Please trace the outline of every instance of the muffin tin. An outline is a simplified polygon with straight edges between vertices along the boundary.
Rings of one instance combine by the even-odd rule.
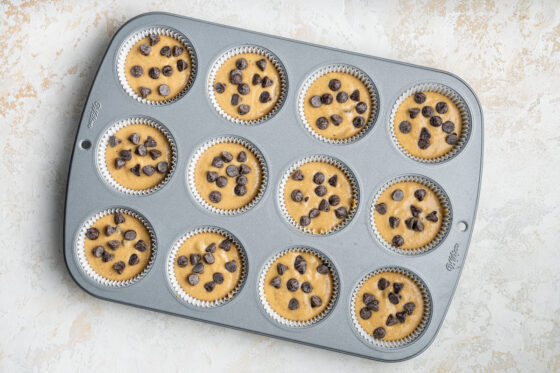
[[[483,120],[480,104],[469,86],[454,75],[441,71],[261,34],[164,13],[148,13],[129,20],[114,36],[102,61],[86,102],[74,146],[67,188],[64,229],[64,255],[68,270],[78,285],[92,295],[104,299],[302,343],[375,360],[398,361],[410,358],[424,351],[434,339],[443,321],[458,281],[466,256],[476,215],[482,166]],[[214,307],[201,307],[184,302],[174,291],[167,270],[169,253],[182,235],[203,227],[214,227],[231,233],[243,246],[246,256],[246,279],[232,300]],[[295,228],[284,216],[278,199],[284,174],[299,160],[316,156],[334,158],[347,167],[356,178],[359,200],[354,216],[344,227],[327,235],[311,235]],[[405,155],[392,141],[390,120],[393,107],[404,92],[420,84],[437,84],[452,90],[463,102],[470,120],[468,137],[459,151],[441,162],[421,162]],[[301,327],[285,325],[268,316],[259,293],[259,277],[266,266],[280,251],[305,246],[327,258],[338,279],[336,301],[327,315],[317,322]],[[268,185],[255,205],[235,215],[214,213],[197,202],[188,185],[188,167],[197,150],[206,143],[220,137],[235,137],[247,140],[258,149],[266,161]],[[422,253],[407,254],[389,249],[375,235],[371,222],[371,210],[376,194],[390,181],[400,177],[421,177],[434,182],[449,198],[450,212],[447,232],[437,245]],[[310,133],[300,116],[298,100],[306,81],[321,69],[333,65],[354,67],[368,76],[375,86],[377,111],[371,129],[353,141],[337,144],[323,141]],[[208,80],[216,62],[231,49],[248,45],[259,46],[272,52],[285,68],[286,90],[283,104],[271,117],[250,125],[231,122],[215,109],[208,90]],[[354,328],[351,303],[354,290],[363,278],[382,268],[400,268],[420,279],[426,288],[430,311],[422,331],[414,339],[395,345],[371,343]],[[105,135],[115,124],[130,118],[143,118],[163,124],[176,142],[176,160],[174,171],[164,185],[148,194],[133,195],[108,184],[97,166],[96,154]],[[124,286],[113,286],[94,280],[80,265],[77,248],[84,226],[99,213],[111,209],[124,209],[137,212],[149,223],[157,243],[153,262],[142,278]],[[173,30],[186,37],[196,56],[196,74],[188,91],[168,103],[153,105],[133,98],[121,84],[117,67],[123,46],[139,33],[154,28]]]

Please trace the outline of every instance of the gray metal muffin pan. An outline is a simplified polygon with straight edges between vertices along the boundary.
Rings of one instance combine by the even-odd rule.
[[[129,20],[114,36],[101,63],[85,106],[74,146],[67,188],[64,229],[64,255],[68,270],[78,285],[92,295],[104,299],[293,341],[380,361],[398,361],[410,358],[424,351],[434,339],[443,321],[463,268],[474,224],[480,187],[483,145],[483,113],[475,94],[467,84],[452,74],[432,69],[290,40],[164,13],[148,13]],[[248,259],[247,280],[240,292],[228,303],[219,307],[200,309],[186,305],[173,294],[166,273],[167,256],[172,246],[181,235],[202,226],[216,226],[231,232],[244,246]],[[400,348],[380,348],[367,343],[354,330],[350,314],[351,292],[362,277],[372,271],[385,266],[405,268],[419,276],[428,287],[432,303],[430,319],[422,334],[412,342]],[[447,85],[461,96],[469,109],[471,118],[471,134],[465,146],[454,158],[437,164],[420,163],[405,156],[392,143],[389,133],[389,115],[395,101],[401,93],[412,85],[426,82]],[[338,300],[329,314],[317,323],[305,328],[283,327],[268,317],[258,297],[257,284],[260,271],[267,260],[281,250],[299,245],[315,248],[328,257],[337,269],[340,283]],[[418,255],[404,255],[385,249],[373,236],[369,214],[373,197],[380,186],[392,178],[403,175],[422,175],[438,183],[449,197],[452,209],[451,227],[445,239],[431,251]],[[305,234],[292,227],[284,218],[278,205],[278,184],[285,170],[298,159],[315,154],[331,155],[347,165],[357,177],[360,197],[357,213],[345,228],[331,235],[320,236]],[[315,139],[305,128],[297,113],[297,99],[300,87],[308,76],[320,67],[338,63],[354,66],[365,72],[374,81],[379,97],[379,111],[374,127],[364,136],[351,144],[333,145]],[[264,155],[269,169],[269,179],[266,191],[259,203],[247,212],[234,216],[219,215],[206,210],[193,199],[186,182],[187,163],[195,149],[209,139],[226,135],[240,136],[255,144]],[[144,278],[132,285],[120,288],[105,287],[92,280],[81,270],[74,254],[76,234],[87,218],[102,210],[114,207],[121,207],[138,211],[151,223],[157,238],[157,253],[153,267]],[[252,126],[234,124],[220,116],[212,106],[207,93],[207,77],[214,61],[229,48],[246,44],[260,45],[275,54],[285,66],[288,79],[288,92],[283,107],[268,121]],[[146,196],[130,196],[117,191],[104,182],[96,167],[95,150],[104,131],[117,121],[134,116],[150,117],[165,125],[174,137],[178,150],[178,165],[169,182],[161,189]],[[119,82],[116,69],[117,54],[124,41],[136,32],[152,26],[170,27],[184,34],[192,43],[198,59],[198,73],[192,86],[185,96],[170,104],[158,106],[140,103],[128,95]]]

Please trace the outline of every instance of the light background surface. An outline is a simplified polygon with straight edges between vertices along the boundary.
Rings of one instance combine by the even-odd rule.
[[[52,1],[0,1],[0,202],[0,371],[153,371],[304,372],[486,371],[560,371],[560,11],[559,1],[342,1],[208,1]],[[451,71],[466,80],[479,96],[485,115],[485,163],[479,209],[470,251],[456,294],[440,332],[432,346],[419,357],[403,363],[385,364],[103,301],[86,294],[69,278],[62,255],[62,227],[65,186],[71,151],[82,108],[100,60],[113,34],[126,20],[140,13],[159,10],[300,40]]]

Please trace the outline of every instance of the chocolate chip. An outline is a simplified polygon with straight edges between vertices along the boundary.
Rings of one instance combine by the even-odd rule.
[[[333,91],[337,91],[341,88],[341,84],[340,80],[336,79],[331,79],[328,84],[328,87]]]
[[[116,169],[120,169],[125,166],[126,161],[121,158],[116,158],[115,161],[115,167]]]
[[[341,124],[343,120],[339,115],[335,114],[334,114],[330,116],[331,121],[333,124],[333,125],[337,126]]]
[[[364,293],[362,297],[363,303],[367,305],[375,300],[375,296],[373,294],[369,293]]]
[[[335,212],[335,216],[340,219],[346,218],[348,216],[348,212],[346,208],[344,207],[339,207],[337,208],[336,208],[334,212]]]
[[[321,103],[326,105],[330,105],[333,101],[333,96],[331,95],[332,94],[326,93],[321,96]]]
[[[406,134],[410,133],[412,126],[410,122],[408,121],[401,121],[399,124],[399,129],[401,133]]]
[[[143,167],[142,170],[147,176],[152,176],[155,172],[155,168],[151,165],[147,165]]]
[[[208,182],[215,182],[219,175],[217,172],[212,171],[208,171],[206,175],[206,178]]]
[[[170,57],[171,55],[171,48],[169,46],[165,46],[160,49],[160,55],[167,57]]]
[[[132,154],[130,150],[121,150],[119,154],[122,159],[126,161],[128,161],[132,159]]]
[[[105,234],[106,236],[110,236],[116,232],[116,227],[110,226],[112,225],[107,225],[105,229]]]
[[[239,70],[231,70],[230,73],[230,83],[234,84],[238,84],[242,83],[242,72]]]
[[[246,151],[242,151],[238,154],[237,159],[237,161],[242,162],[246,162],[247,160],[247,156],[245,152]]]
[[[259,60],[255,63],[257,66],[261,71],[265,71],[267,64],[266,58],[265,60],[264,58]]]
[[[276,276],[270,281],[270,285],[278,289],[281,287],[281,280],[280,276]]]
[[[393,314],[391,314],[387,317],[386,322],[386,326],[392,326],[397,324],[398,322],[398,321]]]
[[[221,153],[221,157],[224,162],[228,163],[232,161],[233,159],[233,155],[230,153],[226,151],[225,151]]]
[[[334,187],[338,186],[337,185],[338,177],[337,175],[335,175],[331,176],[328,180],[328,184]]]
[[[400,323],[404,323],[406,320],[406,316],[407,316],[406,312],[402,311],[404,312],[398,312],[395,314],[396,318]]]
[[[214,85],[214,91],[220,94],[224,92],[225,92],[226,86],[224,83],[218,82]]]
[[[417,144],[420,149],[426,149],[430,146],[430,142],[429,139],[421,139],[423,138],[419,139]]]
[[[114,262],[113,268],[118,274],[122,274],[126,265],[123,261],[119,261],[115,263]]]
[[[299,301],[295,298],[291,298],[288,304],[288,308],[291,310],[295,310],[299,308]]]
[[[377,327],[373,332],[373,337],[376,339],[381,339],[385,337],[386,333],[385,329],[382,327]]]
[[[310,224],[311,222],[310,218],[306,215],[302,216],[301,217],[299,223],[302,226],[306,226]]]
[[[377,285],[379,290],[383,291],[384,290],[388,287],[390,283],[383,277],[379,279]]]
[[[376,204],[374,208],[375,208],[376,212],[380,213],[378,214],[384,215],[387,211],[387,207],[385,203],[379,203],[377,204]]]
[[[340,197],[337,195],[331,195],[328,199],[330,205],[333,206],[337,206],[340,202]]]
[[[315,295],[312,295],[310,299],[310,303],[312,308],[319,307],[322,305],[322,301],[321,298]]]
[[[142,240],[138,240],[134,246],[136,250],[138,250],[140,252],[145,252],[147,249],[147,244]]]
[[[450,145],[457,145],[458,141],[458,137],[456,133],[452,133],[448,135],[447,135],[445,139],[446,143]]]
[[[140,144],[137,148],[135,152],[137,154],[141,156],[146,156],[147,152],[147,151],[146,147],[142,144]]]
[[[110,253],[106,251],[105,251],[102,256],[102,261],[104,262],[108,262],[114,259],[114,254]]]
[[[261,103],[265,103],[269,101],[271,101],[271,97],[269,92],[265,91],[266,92],[262,92],[259,96],[259,100]]]
[[[304,175],[303,174],[300,170],[296,170],[292,175],[292,179],[298,181],[300,181],[304,179]]]
[[[395,304],[395,305],[399,303],[400,299],[400,297],[399,295],[389,291],[388,298],[390,302],[390,303]]]
[[[379,310],[379,302],[377,299],[366,305],[367,309],[371,311],[378,312]]]
[[[193,268],[193,272],[199,274],[205,273],[204,272],[204,266],[203,264],[199,262],[200,263],[195,264]]]
[[[239,185],[239,184],[234,187],[234,191],[235,195],[240,196],[242,196],[246,194],[247,193],[247,189],[245,185]]]
[[[404,240],[402,236],[398,235],[395,235],[392,240],[392,244],[393,246],[398,247],[402,246],[404,244]]]
[[[227,185],[228,181],[226,177],[224,176],[219,176],[216,180],[216,184],[219,188],[223,188]]]
[[[365,123],[365,119],[363,117],[359,116],[358,116],[353,119],[352,123],[355,128],[359,128],[363,127]]]
[[[151,51],[151,47],[147,44],[142,44],[139,46],[139,50],[142,55],[147,56],[149,55]]]
[[[286,286],[289,291],[293,292],[297,291],[299,287],[299,282],[294,278],[292,278],[287,281]]]
[[[129,258],[128,263],[130,265],[135,265],[139,263],[139,258],[137,254],[133,253]]]
[[[218,168],[222,168],[224,164],[224,163],[221,157],[219,156],[215,156],[217,157],[214,157],[211,163],[212,166]]]
[[[236,185],[241,185],[243,186],[247,184],[248,182],[248,180],[246,176],[245,175],[241,175],[236,178]]]
[[[272,86],[273,84],[273,80],[266,76],[264,78],[263,76],[262,82],[261,84],[262,88],[266,88]]]
[[[418,201],[423,201],[426,195],[426,190],[424,189],[417,189],[414,193],[414,195]]]
[[[307,267],[307,263],[305,259],[300,255],[299,255],[295,258],[294,263],[294,267],[300,274],[304,274],[306,271]]]
[[[296,189],[291,192],[291,199],[296,202],[301,202],[303,199],[303,194],[300,190]]]
[[[432,116],[429,121],[431,126],[436,127],[437,127],[441,126],[443,122],[442,121],[441,117],[437,116]]]
[[[408,229],[414,230],[417,221],[418,220],[412,217],[405,220],[405,225],[406,225]]]
[[[245,175],[250,173],[251,172],[251,168],[247,165],[246,164],[242,164],[239,169],[240,174]]]
[[[416,118],[419,113],[420,113],[420,109],[418,108],[411,108],[407,110],[411,119],[412,119]]]
[[[205,262],[208,264],[213,264],[215,261],[215,259],[211,252],[206,252],[203,257]]]
[[[193,266],[199,263],[201,259],[201,255],[199,254],[190,254],[190,261]]]
[[[354,101],[359,101],[360,99],[360,91],[357,89],[353,91],[350,96],[350,99]]]
[[[314,189],[315,194],[320,197],[324,196],[327,192],[326,186],[320,185]]]
[[[447,121],[442,124],[442,130],[446,133],[452,133],[455,127],[454,123],[450,121]]]
[[[401,201],[404,197],[404,192],[400,189],[395,189],[391,195],[391,198],[395,201]]]
[[[136,238],[137,234],[134,230],[126,230],[124,234],[124,239],[127,240],[134,240]]]
[[[319,204],[318,210],[328,212],[330,208],[329,207],[329,203],[326,199],[322,199]]]
[[[252,85],[260,85],[262,82],[262,77],[257,73],[255,73],[252,78]]]
[[[119,212],[116,212],[114,215],[114,222],[116,225],[121,224],[125,222],[125,218],[123,214]]]
[[[448,106],[446,102],[440,101],[435,106],[436,111],[440,114],[444,114],[447,113],[448,109]]]
[[[151,34],[148,36],[151,47],[152,46],[156,44],[161,40],[159,35],[155,34]]]
[[[414,100],[417,104],[421,104],[425,102],[426,100],[426,95],[422,92],[418,92],[414,94]]]
[[[313,208],[309,211],[308,215],[310,219],[316,218],[320,213],[319,209]]]
[[[367,104],[363,102],[360,102],[356,105],[355,109],[358,114],[362,114],[366,112],[367,110]]]
[[[394,293],[399,294],[402,289],[404,288],[404,284],[402,283],[393,283],[393,287]]]
[[[321,265],[317,266],[317,272],[323,275],[327,274],[329,271],[329,270],[328,266],[324,264],[319,264]]]
[[[96,228],[88,228],[86,232],[86,237],[91,240],[96,240],[99,236],[99,230]]]
[[[359,313],[361,318],[365,320],[369,319],[370,318],[372,314],[371,311],[366,307],[364,307],[360,309]]]
[[[245,83],[240,83],[237,88],[238,92],[242,95],[246,95],[250,93],[250,89],[249,85]]]
[[[157,143],[153,137],[149,136],[147,136],[147,138],[145,142],[144,141],[144,146],[147,148],[152,147],[156,147],[157,145]],[[161,152],[160,153],[161,155]]]
[[[92,249],[92,252],[93,256],[98,257],[98,258],[102,256],[104,252],[104,248],[101,246],[96,246],[96,247]]]
[[[230,165],[226,168],[226,172],[227,176],[232,177],[237,177],[239,174],[239,170],[236,166],[232,165]]]
[[[318,117],[316,121],[316,125],[318,129],[323,130],[327,128],[329,123],[328,124],[328,119],[325,117]]]
[[[159,173],[166,173],[168,170],[168,166],[169,168],[168,162],[162,162],[164,161],[157,163],[156,168]]]
[[[158,93],[162,96],[166,96],[170,94],[170,89],[168,85],[164,84],[163,84],[158,87]]]
[[[313,176],[313,182],[319,185],[323,183],[325,181],[325,177],[323,173],[321,172],[316,172]]]
[[[432,107],[430,106],[424,106],[421,111],[423,116],[427,118],[429,118],[433,116],[434,115],[434,111]]]
[[[177,258],[177,265],[182,268],[187,266],[188,264],[188,258],[186,256],[182,255]]]
[[[209,200],[213,203],[218,203],[220,202],[222,197],[220,192],[218,191],[211,191],[209,195]]]
[[[109,137],[109,145],[112,147],[114,147],[120,143],[122,141],[115,136],[113,135]]]
[[[149,70],[149,76],[153,79],[158,79],[160,77],[161,73],[160,69],[157,67],[151,67]]]
[[[311,284],[307,281],[302,283],[301,288],[304,293],[309,293],[311,292],[313,288]]]
[[[212,277],[214,282],[217,284],[221,284],[223,283],[225,279],[223,274],[219,272],[215,272]]]
[[[225,251],[227,252],[230,251],[232,242],[228,239],[225,239],[220,242],[219,247],[220,248]]]
[[[198,275],[194,274],[191,274],[187,276],[187,282],[192,286],[198,285],[199,279]]]
[[[235,64],[238,70],[243,70],[248,67],[248,63],[246,59],[242,57],[237,59]]]
[[[142,76],[143,74],[143,68],[139,65],[134,65],[130,70],[130,72],[132,76],[137,78]]]
[[[184,70],[186,70],[188,67],[188,63],[185,61],[181,59],[178,59],[176,65],[178,71],[181,72]]]
[[[107,242],[107,246],[111,249],[114,250],[118,249],[120,245],[120,241],[116,240],[111,240]]]
[[[433,222],[437,222],[438,221],[437,212],[435,211],[433,211],[426,215],[426,220]]]
[[[250,106],[245,104],[243,104],[238,107],[238,112],[240,115],[244,115],[250,112]]]
[[[216,285],[217,284],[213,281],[210,281],[204,284],[205,291],[206,290],[208,292],[212,292],[214,289]]]
[[[162,73],[163,75],[168,77],[172,75],[173,74],[173,70],[171,66],[169,65],[165,65],[162,69]]]
[[[317,108],[321,106],[321,97],[319,96],[314,96],[310,98],[310,101],[309,101],[312,107]]]
[[[279,275],[283,275],[288,269],[288,266],[285,265],[281,263],[278,263],[277,266],[277,271]]]
[[[409,315],[411,315],[415,309],[415,304],[413,302],[409,302],[405,304],[404,304],[403,308],[405,312]]]
[[[144,87],[140,87],[139,89],[141,97],[144,98],[145,98],[152,93],[151,89]]]
[[[233,260],[225,263],[225,267],[227,271],[232,273],[236,271],[237,270],[237,266],[235,261]]]
[[[347,93],[343,91],[337,93],[336,97],[336,101],[339,103],[343,103],[347,102],[349,97]]]
[[[392,229],[393,229],[397,228],[400,222],[400,218],[391,216],[390,218],[389,216],[389,224]]]
[[[412,214],[412,216],[416,217],[420,216],[419,215],[422,211],[423,210],[413,205],[410,205],[410,209]]]

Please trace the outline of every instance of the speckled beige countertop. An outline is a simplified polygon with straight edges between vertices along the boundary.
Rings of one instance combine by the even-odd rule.
[[[0,371],[140,371],[315,372],[475,371],[494,372],[560,371],[560,3],[556,1],[365,1],[208,1],[82,1],[5,1],[0,1],[0,116],[1,135],[0,168],[1,189],[0,230]],[[85,99],[99,63],[113,33],[130,17],[152,10],[161,10],[234,26],[451,71],[465,79],[477,92],[485,113],[485,163],[478,217],[466,265],[448,315],[433,345],[419,357],[399,364],[384,364],[99,300],[83,292],[67,274],[61,250],[64,194],[71,149]]]

